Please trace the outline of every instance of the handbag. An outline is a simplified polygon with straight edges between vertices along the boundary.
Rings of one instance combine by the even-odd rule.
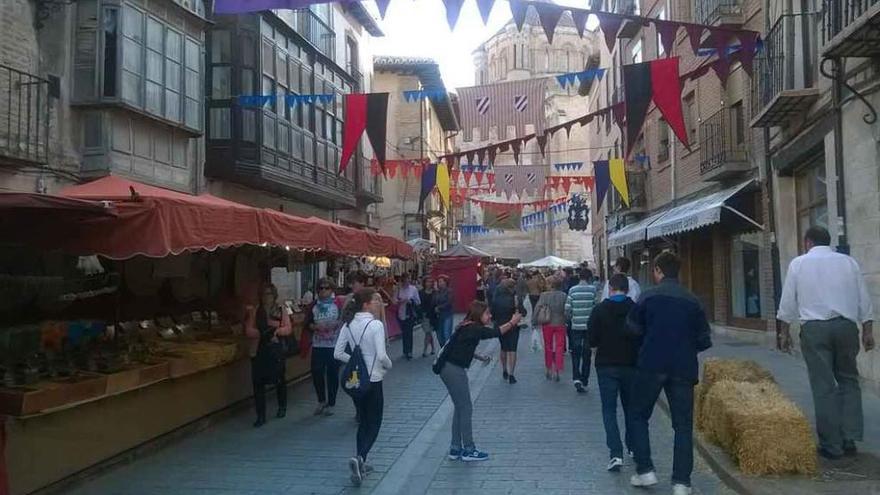
[[[535,319],[536,323],[543,325],[550,323],[551,319],[551,315],[550,308],[547,304],[543,303],[538,305],[536,312]]]

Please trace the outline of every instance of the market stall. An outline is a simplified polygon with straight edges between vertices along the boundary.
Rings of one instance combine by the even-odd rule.
[[[482,258],[469,256],[442,256],[432,265],[432,276],[436,278],[442,275],[448,276],[453,297],[453,308],[456,313],[466,313],[472,301],[476,300],[477,294],[478,276]]]
[[[193,196],[111,177],[63,190],[59,196],[0,194],[0,326],[0,413],[10,418],[6,423],[7,467],[17,492],[33,491],[251,396],[248,348],[241,323],[244,305],[256,299],[259,285],[273,278],[273,272],[297,272],[317,261],[349,256],[408,257],[413,250],[402,241],[320,220],[302,218],[275,211],[249,207],[209,195]],[[297,379],[309,372],[305,359],[292,354],[288,359],[288,379]],[[296,335],[302,334],[303,314],[292,314]]]
[[[521,263],[517,266],[520,268],[552,268],[556,269],[560,268],[573,267],[578,266],[577,262],[567,260],[554,256],[548,256],[526,263]]]

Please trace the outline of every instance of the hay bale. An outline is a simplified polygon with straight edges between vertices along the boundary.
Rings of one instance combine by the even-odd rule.
[[[723,448],[734,458],[743,473],[749,475],[788,474],[814,474],[817,470],[816,448],[810,424],[796,405],[785,397],[776,384],[771,382],[751,383],[723,380],[713,384],[702,403],[706,436]]]
[[[704,362],[701,383],[699,388],[695,389],[695,425],[700,430],[705,430],[703,407],[706,395],[715,383],[724,380],[753,383],[771,382],[775,383],[773,375],[754,361],[748,360],[709,358]]]

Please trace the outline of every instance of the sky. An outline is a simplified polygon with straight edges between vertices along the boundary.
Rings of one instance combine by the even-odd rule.
[[[512,18],[507,1],[498,0],[491,13],[488,24],[484,25],[475,0],[465,0],[455,30],[451,31],[446,19],[446,11],[442,0],[395,0],[390,3],[384,20],[379,19],[378,10],[373,2],[363,3],[378,21],[386,37],[373,39],[373,50],[375,55],[385,55],[430,57],[438,62],[447,90],[474,85],[474,69],[472,52],[508,22]],[[583,7],[587,5],[586,0],[555,0],[556,4]]]

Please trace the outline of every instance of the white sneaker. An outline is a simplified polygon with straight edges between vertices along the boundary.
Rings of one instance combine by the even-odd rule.
[[[680,484],[673,484],[673,495],[690,495],[692,492],[692,488],[686,485]]]
[[[653,486],[658,483],[658,479],[655,472],[651,471],[643,474],[636,474],[631,477],[630,482],[632,486],[639,487],[644,487]]]
[[[623,464],[623,459],[615,457],[611,458],[607,467],[607,471],[612,472],[619,472]]]

